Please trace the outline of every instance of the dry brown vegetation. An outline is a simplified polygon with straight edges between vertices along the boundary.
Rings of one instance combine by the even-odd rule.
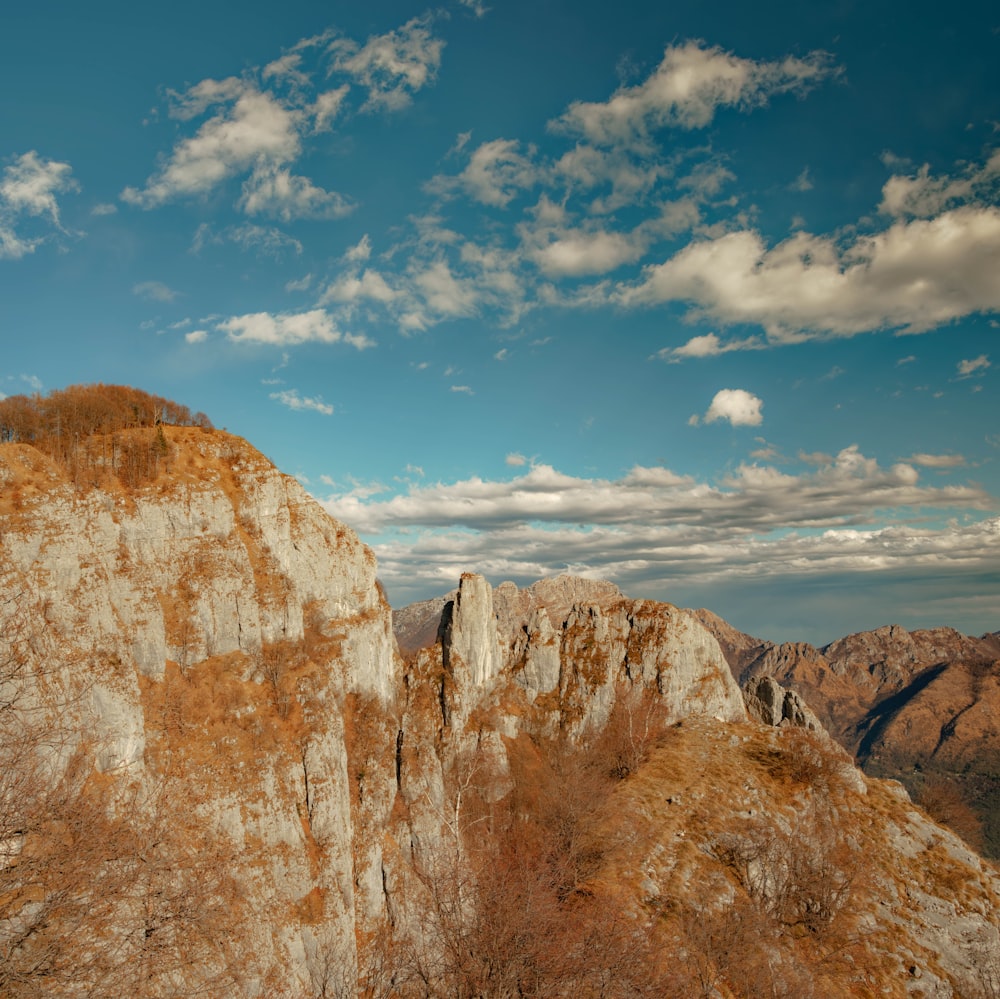
[[[74,718],[84,691],[67,685],[60,673],[40,674],[29,653],[38,640],[30,629],[36,617],[27,606],[10,610],[0,642],[0,995],[19,999],[153,997],[232,994],[240,972],[231,952],[242,901],[213,836],[180,806],[184,790],[166,779],[151,794],[94,770],[94,752]]]
[[[0,442],[31,445],[51,458],[78,484],[98,484],[107,479],[115,479],[130,488],[155,478],[170,456],[170,448],[162,429],[163,424],[211,428],[211,423],[203,413],[192,414],[187,407],[131,387],[97,384],[72,386],[43,396],[38,394],[10,396],[0,401]]]
[[[622,694],[606,726],[578,742],[522,736],[505,742],[510,771],[497,775],[491,755],[475,749],[459,754],[447,775],[440,845],[418,871],[422,888],[411,904],[418,920],[402,919],[359,942],[358,995],[428,999],[492,997],[796,997],[904,995],[887,987],[900,973],[863,920],[878,892],[865,835],[845,835],[843,818],[856,802],[856,792],[843,783],[843,758],[813,734],[702,722],[666,726],[657,697]],[[322,995],[354,995],[355,979],[345,972]],[[751,788],[768,810],[744,809],[739,788]]]

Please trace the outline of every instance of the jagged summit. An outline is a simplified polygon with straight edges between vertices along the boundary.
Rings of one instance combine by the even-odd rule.
[[[561,577],[520,589],[467,572],[450,596],[414,618],[437,617],[430,644],[400,657],[371,551],[246,442],[217,430],[160,424],[121,431],[156,437],[157,464],[137,481],[80,472],[24,441],[0,446],[0,994],[15,997],[256,997],[528,995],[688,996],[706,980],[717,994],[860,994],[970,996],[1000,975],[1000,879],[961,841],[920,814],[896,784],[866,780],[826,738],[794,721],[797,709],[776,686],[756,687],[771,724],[752,721],[719,644],[701,623],[672,605],[626,598],[611,584]]]

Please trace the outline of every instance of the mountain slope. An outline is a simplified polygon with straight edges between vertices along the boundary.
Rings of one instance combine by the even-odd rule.
[[[896,625],[844,637],[818,650],[806,644],[776,644],[739,633],[711,612],[700,610],[691,612],[719,638],[736,677],[742,683],[768,675],[800,693],[833,736],[853,754],[868,773],[902,780],[915,796],[932,807],[937,817],[953,824],[991,856],[1000,856],[1000,716],[1000,659],[995,635],[969,637],[947,627],[910,632]]]
[[[119,430],[158,457],[132,484],[98,474],[112,447],[94,439],[85,477],[24,443],[0,447],[0,993],[16,997],[228,997],[529,995],[636,996],[771,994],[985,995],[998,979],[1000,886],[994,869],[917,811],[893,784],[866,780],[822,732],[752,723],[719,644],[700,623],[671,605],[626,599],[613,586],[565,577],[522,589],[466,573],[441,611],[432,645],[401,659],[370,551],[244,441],[207,428],[157,425]]]

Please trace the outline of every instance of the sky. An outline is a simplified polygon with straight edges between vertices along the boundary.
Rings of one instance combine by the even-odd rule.
[[[373,547],[393,607],[448,592],[465,570],[523,585],[561,571],[615,581],[627,595],[710,609],[757,637],[822,643],[878,625],[949,626],[977,635],[1000,627],[1000,9],[988,3],[658,1],[496,0],[240,3],[40,0],[5,12],[0,37],[0,393],[11,396],[94,382],[134,385],[184,404],[253,444]]]

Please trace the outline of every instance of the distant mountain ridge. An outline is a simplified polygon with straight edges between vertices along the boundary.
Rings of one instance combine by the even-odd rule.
[[[991,856],[1000,856],[1000,631],[972,637],[945,626],[911,631],[896,624],[848,635],[818,649],[806,643],[774,643],[740,632],[708,609],[689,611],[715,635],[740,685],[767,675],[801,694],[829,732],[855,757],[866,772],[901,780],[916,797],[931,804],[950,788],[939,818],[963,814],[962,804],[972,807],[982,825],[980,846]]]

